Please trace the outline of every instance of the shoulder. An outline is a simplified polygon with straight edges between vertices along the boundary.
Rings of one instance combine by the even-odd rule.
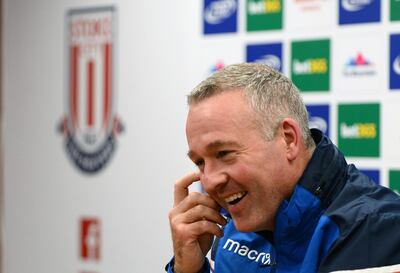
[[[368,177],[356,169],[354,166],[350,165],[347,174],[347,180],[345,185],[335,199],[327,209],[325,214],[337,223],[342,230],[345,226],[352,225],[356,223],[360,223],[372,219],[376,220],[381,219],[383,220],[391,218],[394,219],[400,219],[400,196],[389,189],[385,187],[378,185]],[[373,224],[380,224],[379,221]]]
[[[400,197],[395,193],[389,189],[378,185],[353,167],[348,170],[348,181],[344,187],[324,214],[331,219],[338,225],[340,232],[338,239],[334,244],[326,257],[322,262],[321,267],[321,272],[328,272],[336,270],[363,268],[389,265],[393,264],[400,263],[400,237],[397,232],[400,230]]]

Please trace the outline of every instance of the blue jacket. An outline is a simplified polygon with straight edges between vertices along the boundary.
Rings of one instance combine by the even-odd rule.
[[[215,264],[215,273],[251,272],[295,273],[329,272],[339,270],[364,268],[400,264],[400,197],[387,188],[378,185],[356,169],[353,165],[348,165],[340,151],[335,147],[329,139],[316,130],[311,131],[317,146],[309,163],[295,188],[291,198],[280,205],[276,217],[276,224],[274,232],[241,233],[237,231],[230,220],[224,229],[224,236],[214,242],[211,257]],[[207,260],[201,272],[210,272],[210,264]],[[172,262],[165,268],[171,273]]]

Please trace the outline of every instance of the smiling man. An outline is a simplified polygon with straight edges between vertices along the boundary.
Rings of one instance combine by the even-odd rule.
[[[362,174],[352,165],[348,165],[339,150],[320,131],[308,129],[308,115],[298,90],[289,79],[265,65],[253,64],[231,65],[214,74],[194,89],[188,98],[189,110],[186,127],[186,132],[189,149],[188,156],[198,166],[198,173],[189,173],[175,183],[174,206],[169,215],[175,257],[167,266],[168,272],[183,273],[209,272],[213,270],[206,256],[212,247],[211,259],[215,261],[215,271],[219,273],[232,272],[328,272],[336,270],[362,268],[400,263],[400,198],[388,189],[379,186]],[[188,186],[199,180],[207,194],[189,193]]]

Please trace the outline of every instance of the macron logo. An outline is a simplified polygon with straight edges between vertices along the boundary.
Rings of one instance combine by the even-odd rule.
[[[244,245],[242,245],[238,242],[230,239],[228,239],[223,247],[223,249],[224,249],[235,254],[245,257],[250,260],[254,262],[260,262],[264,265],[270,265],[271,263],[271,257],[270,253],[259,252],[256,250],[251,249],[248,247]]]

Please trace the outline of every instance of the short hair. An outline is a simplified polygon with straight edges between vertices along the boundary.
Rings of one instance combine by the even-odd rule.
[[[298,122],[301,130],[302,137],[307,148],[315,147],[308,125],[308,113],[299,92],[298,88],[285,76],[272,68],[262,64],[252,63],[242,63],[228,66],[217,72],[201,82],[188,96],[188,102],[189,106],[195,104],[220,93],[239,90],[243,92],[250,106],[257,114],[256,119],[260,126],[261,131],[267,140],[271,140],[275,136],[278,126],[283,119],[288,117],[292,118]]]

